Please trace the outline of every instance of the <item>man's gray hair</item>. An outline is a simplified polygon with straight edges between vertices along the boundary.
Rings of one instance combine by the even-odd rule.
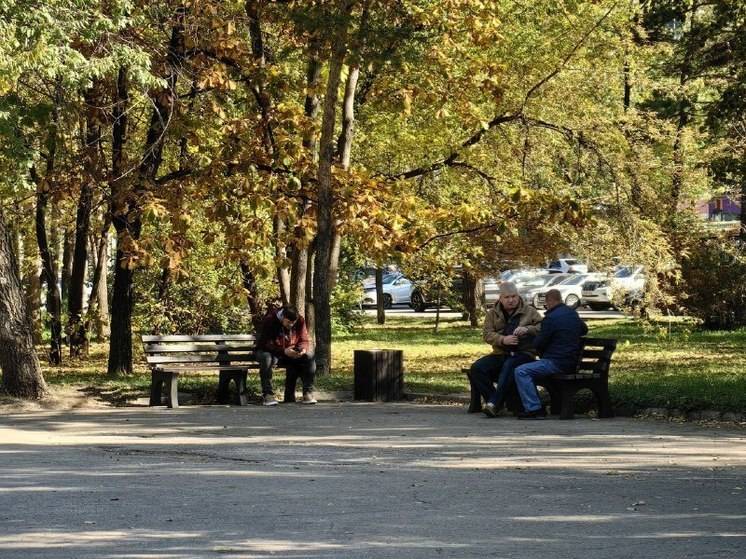
[[[499,295],[501,296],[518,295],[518,290],[515,284],[511,282],[501,282],[499,289]]]

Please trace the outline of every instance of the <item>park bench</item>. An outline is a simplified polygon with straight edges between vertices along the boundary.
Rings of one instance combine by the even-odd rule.
[[[236,403],[243,406],[247,404],[246,383],[248,371],[259,367],[255,359],[255,339],[253,335],[237,334],[221,334],[217,335],[143,335],[142,339],[146,360],[151,369],[150,406],[161,405],[165,385],[166,405],[171,408],[178,408],[178,380],[181,375],[193,373],[219,373],[219,378],[217,395],[220,403],[228,403],[230,383],[234,383],[236,391]]]
[[[575,394],[582,389],[589,389],[596,399],[599,418],[605,418],[614,417],[608,390],[608,377],[612,354],[616,348],[616,340],[612,339],[583,337],[582,341],[583,347],[576,370],[572,373],[552,375],[541,379],[537,379],[536,384],[545,388],[550,396],[550,410],[552,414],[559,415],[561,419],[572,419],[574,414]],[[468,412],[475,413],[482,411],[482,402],[479,394],[471,382],[470,369],[464,369],[470,382],[470,401]],[[516,400],[518,394],[510,394],[507,399],[507,406],[514,409],[520,405]]]

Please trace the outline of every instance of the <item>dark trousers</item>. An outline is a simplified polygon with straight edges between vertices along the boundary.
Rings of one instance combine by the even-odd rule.
[[[522,353],[518,353],[512,356],[491,354],[483,357],[472,364],[470,373],[471,381],[484,400],[484,401],[498,405],[504,402],[509,392],[514,387],[514,371],[517,366],[534,361],[532,356]]]
[[[256,357],[259,364],[259,370],[262,389],[262,394],[270,394],[274,393],[272,382],[272,372],[275,367],[281,367],[286,369],[285,401],[289,399],[288,397],[291,393],[294,401],[295,384],[298,378],[302,378],[303,392],[309,392],[313,390],[316,368],[315,360],[313,354],[307,354],[295,359],[284,357],[279,357],[271,353],[260,350],[256,352]]]

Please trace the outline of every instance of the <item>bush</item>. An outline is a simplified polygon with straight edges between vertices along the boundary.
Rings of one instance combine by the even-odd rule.
[[[684,291],[682,295],[682,303],[687,312],[701,320],[705,329],[726,329],[731,330],[746,324],[746,256],[743,249],[723,239],[708,239],[692,247],[688,255],[682,262],[682,276]]]

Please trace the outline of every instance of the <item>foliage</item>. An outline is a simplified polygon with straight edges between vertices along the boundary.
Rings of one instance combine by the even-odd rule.
[[[734,329],[746,325],[746,285],[743,280],[746,275],[746,257],[742,248],[726,239],[718,238],[709,238],[695,244],[690,248],[687,257],[683,260],[682,273],[682,280],[687,289],[687,294],[682,303],[689,314],[701,320],[704,327],[711,329]]]

